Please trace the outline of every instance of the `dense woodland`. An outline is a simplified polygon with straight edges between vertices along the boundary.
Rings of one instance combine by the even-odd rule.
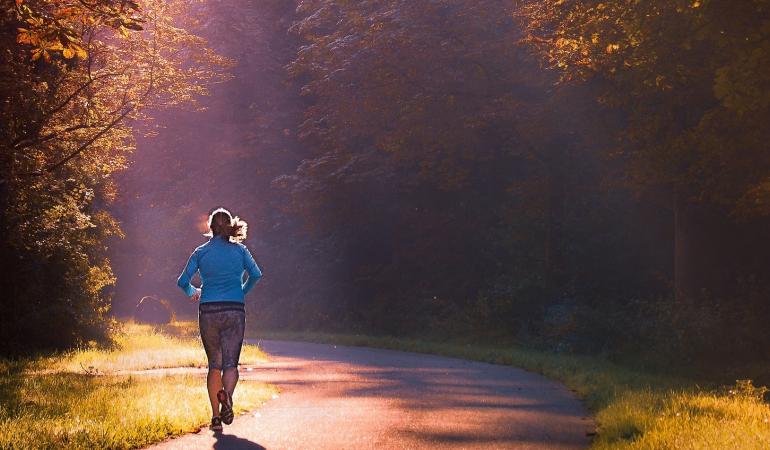
[[[129,312],[140,295],[170,298],[181,316],[195,310],[180,299],[173,282],[190,251],[201,242],[199,225],[207,211],[222,204],[251,222],[248,242],[266,275],[249,307],[251,326],[471,339],[517,343],[566,351],[697,361],[748,361],[768,357],[770,306],[770,4],[767,0],[478,1],[344,0],[163,2],[110,0],[61,2],[23,1],[4,7],[2,26],[2,253],[2,343],[33,340],[42,346],[78,344],[108,332],[111,303],[118,314]]]
[[[0,265],[1,304],[0,337],[4,351],[17,353],[40,347],[60,347],[106,338],[110,328],[110,286],[116,281],[107,254],[107,239],[123,234],[109,207],[122,190],[114,181],[113,174],[126,168],[137,134],[152,130],[147,112],[183,106],[194,107],[207,85],[223,78],[229,61],[207,49],[201,38],[179,26],[187,2],[99,0],[93,2],[75,1],[16,0],[2,3],[0,22],[1,59],[0,88],[2,103],[0,126],[0,218],[2,258]]]

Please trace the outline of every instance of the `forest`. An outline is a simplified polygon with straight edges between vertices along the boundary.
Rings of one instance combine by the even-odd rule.
[[[223,205],[250,222],[248,243],[265,274],[249,305],[249,327],[276,330],[306,330],[436,338],[463,336],[482,342],[507,342],[557,351],[708,365],[760,361],[770,356],[770,150],[770,2],[766,0],[519,0],[366,0],[262,0],[280,21],[253,14],[249,1],[16,0],[2,6],[0,97],[0,290],[0,349],[9,354],[108,340],[115,317],[128,316],[142,295],[166,298],[179,316],[193,316],[194,306],[183,302],[174,282],[191,250],[202,242],[200,224],[213,208]]]

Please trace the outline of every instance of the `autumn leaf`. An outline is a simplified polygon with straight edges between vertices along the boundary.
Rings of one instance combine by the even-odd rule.
[[[71,43],[69,47],[75,52],[78,58],[83,59],[87,58],[88,54],[86,50],[82,47],[76,44],[72,43]]]
[[[21,44],[27,44],[34,45],[33,35],[31,34],[29,30],[22,28],[18,28],[17,42]]]
[[[143,27],[133,20],[132,22],[124,22],[122,26],[128,29],[136,31],[142,31]]]

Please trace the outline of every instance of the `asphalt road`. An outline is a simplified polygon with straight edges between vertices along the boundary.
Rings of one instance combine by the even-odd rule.
[[[281,341],[262,341],[261,345],[272,357],[270,362],[241,371],[241,376],[277,385],[282,391],[278,398],[271,400],[256,412],[239,417],[219,435],[205,428],[199,432],[165,442],[153,448],[164,449],[508,449],[574,449],[587,447],[593,424],[579,401],[562,385],[519,369],[444,357],[384,350]]]

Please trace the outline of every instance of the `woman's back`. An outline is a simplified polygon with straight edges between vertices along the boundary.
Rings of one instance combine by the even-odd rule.
[[[195,249],[178,280],[178,285],[184,289],[189,285],[193,275],[199,270],[202,284],[200,303],[220,301],[238,301],[243,302],[244,296],[257,280],[262,276],[261,272],[249,251],[245,246],[239,243],[233,243],[221,236],[214,236],[209,241]],[[243,280],[243,272],[248,271],[249,279],[244,285]]]

